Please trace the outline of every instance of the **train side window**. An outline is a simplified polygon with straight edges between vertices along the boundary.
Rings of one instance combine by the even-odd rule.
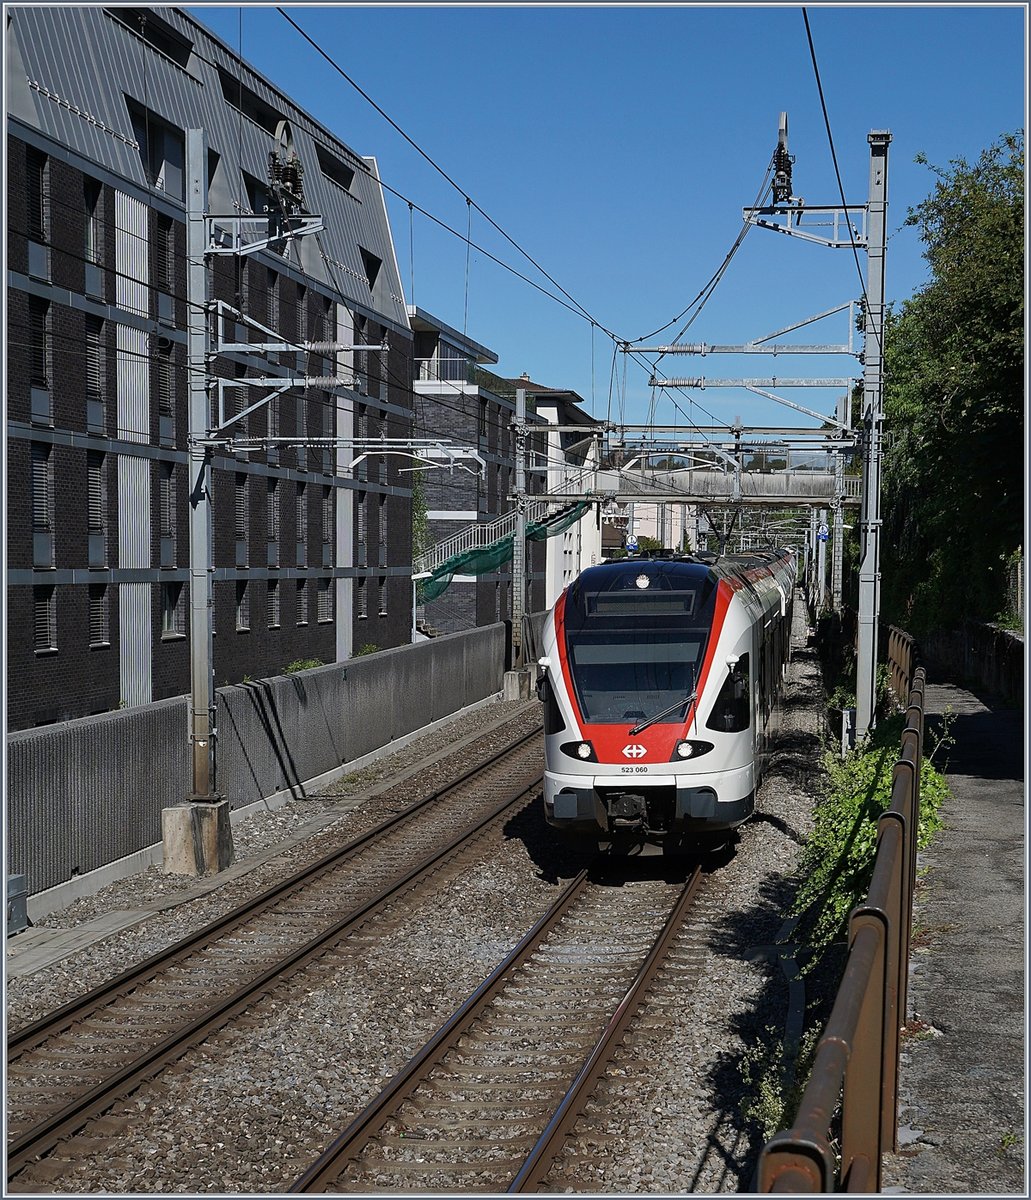
[[[549,735],[561,732],[566,728],[549,678],[546,671],[542,671],[537,680],[537,695],[544,707],[543,718],[544,732]]]
[[[706,725],[708,729],[719,732],[740,732],[749,728],[751,715],[750,694],[750,678],[749,655],[745,654],[739,660],[733,670],[729,670]]]

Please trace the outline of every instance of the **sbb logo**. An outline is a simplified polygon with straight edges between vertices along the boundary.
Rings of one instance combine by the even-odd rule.
[[[645,747],[639,744],[629,744],[623,748],[622,753],[625,757],[633,759],[643,758],[647,752]]]

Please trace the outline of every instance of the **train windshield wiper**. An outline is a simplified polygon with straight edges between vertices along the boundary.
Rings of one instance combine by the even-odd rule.
[[[666,708],[642,721],[629,731],[629,736],[635,736],[652,724],[671,714],[683,706],[693,703],[697,698],[697,692],[693,690],[691,694],[677,701]]]

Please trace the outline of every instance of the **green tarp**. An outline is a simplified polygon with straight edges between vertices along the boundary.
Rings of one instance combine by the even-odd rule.
[[[417,603],[424,604],[437,599],[450,585],[455,574],[478,575],[493,571],[513,557],[514,535],[510,534],[483,547],[476,547],[452,556],[437,567],[429,577],[417,582]],[[528,522],[526,528],[526,541],[542,541],[565,531],[582,518],[591,505],[582,500],[567,509],[563,509],[539,521]]]

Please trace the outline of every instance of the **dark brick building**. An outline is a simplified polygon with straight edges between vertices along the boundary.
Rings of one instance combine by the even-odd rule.
[[[304,168],[305,207],[325,222],[320,235],[211,259],[206,297],[267,328],[210,314],[212,411],[221,397],[227,415],[242,412],[269,392],[245,381],[275,376],[296,381],[232,427],[238,444],[215,449],[213,480],[214,669],[217,686],[275,674],[297,660],[339,661],[368,646],[383,648],[409,641],[411,626],[411,479],[404,459],[372,454],[353,467],[355,440],[412,436],[412,337],[374,163],[355,154],[181,10],[44,6],[14,9],[7,14],[7,717],[11,730],[149,702],[189,692],[188,305],[185,194],[185,130],[206,130],[209,213],[243,217],[267,210],[269,156],[288,136]],[[220,351],[233,342],[276,343],[274,350]],[[307,343],[388,348],[311,350]]]

